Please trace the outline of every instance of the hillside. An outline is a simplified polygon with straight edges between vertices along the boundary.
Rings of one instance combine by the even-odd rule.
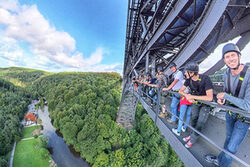
[[[12,69],[4,69],[1,73],[4,77],[9,76],[26,84],[25,89],[32,93],[34,99],[43,97],[47,100],[51,119],[55,128],[61,132],[66,143],[73,146],[81,155],[88,162],[94,166],[128,167],[145,166],[183,166],[183,164],[164,138],[161,138],[161,134],[148,115],[139,104],[136,113],[136,128],[128,132],[123,127],[118,127],[115,120],[120,102],[122,80],[120,75],[117,73],[71,72],[51,74],[43,73],[35,70],[27,71],[20,69],[14,69],[18,73],[14,73]],[[32,78],[33,74],[38,74]]]
[[[21,132],[22,126],[20,122],[23,118],[26,111],[27,111],[27,107],[30,102],[31,98],[30,99],[31,96],[27,91],[20,87],[18,87],[9,82],[4,80],[0,78],[0,149],[0,166],[3,167],[7,165],[8,159],[5,157],[8,152],[10,152],[13,146],[14,142],[20,140],[21,136]]]
[[[38,79],[45,76],[52,74],[44,71],[32,69],[27,68],[15,67],[11,67],[9,68],[0,68],[0,78],[2,78],[12,83],[17,86],[24,87],[28,86],[27,85],[32,83]]]

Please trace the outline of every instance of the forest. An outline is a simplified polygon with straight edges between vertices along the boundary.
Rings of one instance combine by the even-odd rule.
[[[0,78],[0,149],[0,166],[6,166],[8,161],[6,154],[10,152],[12,149],[14,142],[15,141],[19,141],[21,137],[21,129],[23,128],[20,122],[23,118],[26,111],[27,111],[27,107],[30,102],[31,98],[31,94],[30,94],[22,88],[16,86],[11,83]]]
[[[15,97],[21,99],[26,97],[28,102],[31,98],[40,98],[44,97],[48,103],[49,111],[54,127],[61,132],[66,143],[73,146],[76,151],[80,152],[83,158],[94,167],[108,166],[112,167],[159,166],[184,166],[179,158],[164,138],[162,138],[160,132],[141,105],[138,105],[136,113],[136,124],[133,130],[127,131],[122,127],[118,127],[116,123],[116,118],[121,96],[121,86],[122,80],[121,76],[117,73],[68,72],[49,74],[45,72],[39,72],[21,69],[22,71],[15,74],[12,71],[8,73],[5,68],[4,74],[0,72],[0,76],[10,81],[20,82],[24,86],[24,97]],[[15,136],[9,143],[11,145],[16,140]],[[27,101],[24,107],[22,112],[25,112],[25,106],[27,110]],[[19,131],[20,128],[18,124],[15,128]],[[0,124],[5,121],[0,119]],[[32,79],[28,77],[32,74]],[[14,86],[20,89],[22,89],[18,86]],[[6,151],[0,155],[6,154]],[[5,99],[7,100],[12,101],[12,99]]]

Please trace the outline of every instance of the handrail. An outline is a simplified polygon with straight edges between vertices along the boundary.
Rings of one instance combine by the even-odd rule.
[[[228,151],[221,147],[209,138],[193,127],[185,122],[185,121],[181,119],[176,115],[174,115],[177,119],[183,121],[183,123],[189,127],[192,130],[198,134],[208,142],[215,147],[221,151],[222,151],[230,156],[235,160],[240,163],[248,167],[250,167],[250,165],[248,164],[244,161]],[[237,108],[226,106],[222,106],[217,104],[213,102],[209,102],[201,101],[199,99],[199,102],[210,106],[213,107],[217,107],[222,108],[226,110],[229,110],[233,112],[238,113],[247,112],[245,111]],[[161,89],[157,88],[157,108],[156,115],[155,124],[158,117],[159,109],[161,105],[159,102],[160,100],[160,90]],[[140,96],[141,90],[140,88],[142,84],[140,83],[138,83],[139,87],[138,88],[138,92],[135,92],[133,87],[133,94],[136,93]],[[171,93],[180,95],[179,93],[172,91],[167,91]],[[141,92],[144,94],[148,97],[146,93],[145,92]],[[172,113],[166,110],[168,113],[172,114]],[[152,110],[154,111],[153,107]],[[250,113],[245,113],[247,114],[249,114]],[[167,126],[165,123],[164,124]]]
[[[217,107],[218,108],[226,111],[230,111],[238,114],[242,114],[246,115],[250,117],[250,110],[249,112],[245,110],[240,109],[235,107],[224,105],[219,105],[218,103],[214,102],[209,102],[207,101],[195,100],[203,104],[205,104],[215,108]],[[172,91],[167,91],[169,92],[173,94],[179,95],[182,96],[184,96],[176,92]]]

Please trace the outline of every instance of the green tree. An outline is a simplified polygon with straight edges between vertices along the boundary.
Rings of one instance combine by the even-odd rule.
[[[110,159],[110,166],[113,167],[123,167],[125,163],[126,160],[125,157],[123,149],[119,148],[121,149],[116,150],[114,154],[111,154]]]
[[[76,136],[78,131],[77,128],[78,130],[77,126],[76,126],[72,123],[71,122],[67,122],[64,126],[63,124],[62,131],[62,133],[67,143],[72,144],[74,144],[76,139]]]
[[[47,149],[48,147],[48,139],[43,135],[42,135],[38,138],[40,139],[41,147]]]
[[[122,80],[119,74],[115,73],[94,73],[90,72],[84,73],[77,73],[67,72],[47,75],[43,73],[29,72],[19,73],[17,69],[13,69],[11,76],[24,84],[32,82],[32,84],[27,84],[27,90],[33,93],[32,97],[45,97],[48,102],[49,111],[53,124],[63,135],[64,139],[68,144],[72,144],[75,149],[80,152],[82,157],[88,162],[94,166],[134,166],[178,166],[183,164],[176,154],[165,140],[161,138],[160,132],[141,105],[138,105],[136,112],[136,126],[132,131],[126,131],[123,127],[118,127],[115,121],[121,97],[121,84]],[[20,133],[18,129],[22,128],[19,124],[19,119],[22,119],[29,103],[29,95],[24,91],[15,86],[5,82],[0,82],[0,87],[4,87],[4,89],[0,89],[0,140],[5,142],[0,144],[2,155],[12,148],[12,144],[16,138]],[[8,111],[8,114],[3,113],[2,111]]]
[[[44,159],[48,159],[50,156],[48,150],[44,148],[41,148],[40,150],[40,154]]]
[[[94,163],[93,167],[103,167],[108,166],[109,162],[109,156],[105,153],[103,152],[99,154],[96,159]]]
[[[6,159],[0,156],[0,167],[7,167],[7,163]]]

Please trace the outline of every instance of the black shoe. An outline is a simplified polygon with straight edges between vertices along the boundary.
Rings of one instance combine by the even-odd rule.
[[[209,154],[205,156],[205,159],[207,162],[215,164],[217,166],[219,166],[219,163],[217,157],[213,155]]]

